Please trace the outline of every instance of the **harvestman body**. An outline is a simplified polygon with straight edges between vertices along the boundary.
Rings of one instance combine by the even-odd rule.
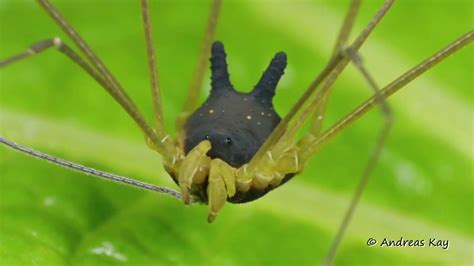
[[[59,38],[55,38],[35,43],[28,50],[0,62],[1,68],[50,48],[55,48],[76,63],[100,84],[125,110],[145,134],[148,145],[163,157],[164,167],[180,188],[180,192],[93,169],[32,150],[0,137],[0,142],[14,149],[74,170],[144,189],[165,193],[181,199],[187,204],[194,202],[203,202],[209,205],[208,221],[212,222],[225,202],[241,203],[257,199],[287,181],[303,169],[307,159],[319,150],[322,145],[378,104],[381,108],[386,120],[375,147],[324,263],[330,264],[376,162],[392,122],[390,110],[384,100],[424,72],[474,40],[474,31],[470,31],[381,89],[377,85],[359,58],[358,50],[395,1],[387,0],[370,22],[351,44],[347,41],[360,5],[360,1],[352,1],[339,35],[332,55],[326,66],[316,78],[286,116],[281,119],[273,108],[272,101],[277,84],[284,72],[286,65],[286,53],[278,52],[251,93],[246,94],[235,91],[229,79],[223,43],[213,41],[222,0],[213,0],[212,6],[200,54],[183,111],[177,119],[177,138],[171,138],[164,128],[161,102],[147,0],[141,0],[155,121],[155,126],[151,127],[122,87],[91,49],[48,0],[37,0],[40,4],[77,46],[86,59],[74,51]],[[332,85],[349,62],[353,62],[375,94],[325,131],[321,130]],[[211,93],[205,103],[198,108],[198,100],[209,54],[211,52]],[[310,130],[300,139],[296,139],[296,134],[305,123],[311,123]]]

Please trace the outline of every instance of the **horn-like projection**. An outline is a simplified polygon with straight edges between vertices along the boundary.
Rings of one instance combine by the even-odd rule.
[[[215,41],[212,46],[211,51],[211,56],[210,60],[211,64],[211,93],[218,92],[224,90],[233,90],[233,87],[230,81],[227,67],[226,58],[226,54],[224,49],[224,45],[219,41]]]
[[[263,74],[260,80],[254,88],[252,93],[256,98],[260,98],[263,102],[271,104],[274,96],[276,87],[279,81],[282,76],[287,65],[287,55],[283,52],[278,52],[274,57],[268,67]]]

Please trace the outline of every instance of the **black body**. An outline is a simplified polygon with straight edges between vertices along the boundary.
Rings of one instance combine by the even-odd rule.
[[[185,125],[186,136],[184,149],[186,154],[204,139],[208,139],[211,143],[212,148],[207,154],[212,158],[219,158],[236,168],[248,163],[277,125],[281,119],[278,114],[274,111],[272,101],[277,83],[283,74],[287,63],[286,54],[282,52],[277,53],[258,83],[250,93],[241,93],[236,91],[231,84],[227,68],[225,51],[222,43],[214,42],[212,47],[211,66],[212,73],[211,82],[211,92],[205,103],[192,114]],[[229,202],[241,203],[253,200],[262,196],[273,188],[270,187],[262,191],[252,189],[246,193],[237,193]],[[286,175],[284,183],[294,175]]]

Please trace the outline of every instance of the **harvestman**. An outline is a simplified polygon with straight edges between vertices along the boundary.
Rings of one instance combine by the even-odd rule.
[[[37,1],[71,39],[83,54],[85,59],[58,38],[54,38],[38,42],[25,51],[0,62],[0,69],[53,47],[76,63],[102,86],[124,109],[145,134],[148,145],[162,156],[165,168],[179,186],[182,193],[170,189],[149,184],[86,167],[27,148],[1,137],[0,142],[14,149],[68,168],[99,177],[140,188],[168,194],[181,199],[187,204],[194,202],[206,202],[209,206],[209,222],[213,221],[226,201],[241,203],[256,199],[284,183],[302,170],[308,158],[318,151],[324,144],[375,106],[379,105],[384,116],[384,125],[378,136],[377,141],[335,238],[327,254],[324,264],[330,264],[372,172],[392,124],[391,111],[385,99],[432,67],[474,40],[474,31],[470,31],[408,71],[384,87],[380,89],[361,61],[358,50],[392,5],[395,0],[387,0],[360,34],[350,43],[348,39],[360,6],[360,0],[353,0],[344,21],[331,56],[327,64],[283,119],[275,118],[269,126],[260,128],[253,124],[239,123],[245,130],[258,129],[254,135],[238,135],[212,131],[201,138],[197,136],[194,124],[216,123],[213,106],[222,106],[222,95],[234,100],[253,101],[251,106],[263,114],[274,114],[271,102],[276,86],[286,67],[286,55],[281,52],[276,55],[251,93],[245,94],[234,91],[228,75],[224,47],[220,42],[213,42],[222,0],[213,1],[202,46],[183,110],[177,120],[177,137],[171,139],[163,125],[163,113],[149,15],[148,0],[141,0],[142,12],[155,121],[154,128],[147,122],[137,107],[108,69],[73,28],[48,0]],[[374,95],[326,130],[322,131],[325,112],[333,84],[349,62],[353,63],[366,80]],[[211,51],[212,88],[211,95],[204,105],[198,108],[198,103],[208,59]],[[244,154],[236,154],[230,145],[248,144],[250,140],[257,139],[261,134],[264,138],[254,143],[255,149]],[[307,123],[311,123],[310,130],[300,139],[296,140],[296,133]],[[241,110],[231,108],[235,115],[251,121],[251,115]],[[250,155],[248,159],[235,160],[236,155]],[[218,141],[222,136],[228,145],[220,147]],[[223,102],[231,106],[239,103]],[[269,131],[264,135],[262,128]]]

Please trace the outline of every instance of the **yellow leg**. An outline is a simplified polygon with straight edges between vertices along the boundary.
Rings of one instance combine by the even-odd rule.
[[[200,143],[189,152],[180,165],[179,169],[178,180],[179,186],[182,193],[182,197],[185,204],[189,204],[191,201],[189,189],[190,191],[192,184],[200,184],[204,183],[205,179],[208,175],[210,166],[210,158],[206,154],[211,148],[211,143],[206,140]]]
[[[248,191],[252,187],[258,189],[264,189],[272,182],[276,179],[282,179],[284,175],[283,172],[277,171],[279,159],[283,153],[282,150],[287,150],[288,143],[282,141],[278,145],[274,145],[271,150],[267,151],[262,158],[255,163],[253,169],[248,170],[248,163],[239,168],[236,173],[236,179],[237,187],[240,192],[244,192]]]
[[[263,158],[257,165],[255,168],[254,172],[254,176],[252,184],[252,186],[258,189],[263,189],[267,187],[268,185],[275,177],[276,170],[277,166],[277,162],[274,157],[271,151],[267,151],[267,152]]]
[[[210,162],[210,167],[207,190],[209,211],[208,220],[209,223],[213,222],[216,217],[217,213],[222,209],[228,197],[234,196],[236,192],[235,175],[236,169],[232,167],[225,162],[219,159],[215,159]]]
[[[301,159],[299,153],[300,148],[289,142],[288,142],[283,145],[277,145],[271,150],[266,152],[265,156],[255,164],[254,170],[248,171],[247,165],[244,165],[236,171],[236,184],[238,192],[247,192],[251,187],[257,189],[262,190],[270,186],[275,187],[279,186],[283,179],[288,174],[292,174],[300,172],[305,164]]]

